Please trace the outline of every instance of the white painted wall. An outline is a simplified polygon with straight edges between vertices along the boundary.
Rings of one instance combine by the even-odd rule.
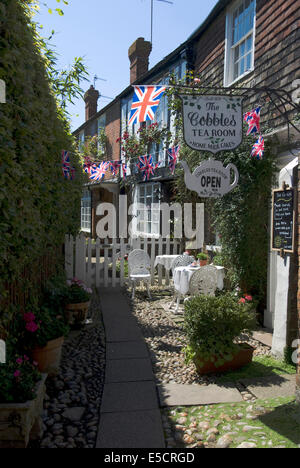
[[[271,252],[269,258],[269,279],[270,281],[268,295],[269,307],[272,307],[265,315],[265,325],[273,323],[274,327],[272,348],[272,352],[277,355],[282,357],[286,346],[287,328],[288,299],[290,262],[290,255],[288,254],[281,258],[277,252]],[[294,167],[298,165],[298,158],[295,158],[280,171],[278,184],[281,188],[283,181],[290,186],[293,186],[293,180],[292,176]]]

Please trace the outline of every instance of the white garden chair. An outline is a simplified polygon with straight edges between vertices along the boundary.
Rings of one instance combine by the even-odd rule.
[[[214,296],[217,288],[218,288],[218,283],[217,268],[212,265],[207,265],[202,267],[198,270],[194,272],[190,280],[189,287],[189,292],[190,296],[197,296],[202,294]]]
[[[136,284],[142,281],[146,284],[148,295],[151,300],[150,287],[149,289],[151,279],[151,275],[150,271],[151,265],[151,261],[149,255],[144,250],[136,249],[129,253],[128,258],[128,270],[129,278],[131,282],[132,286],[132,300],[135,296],[135,290]]]

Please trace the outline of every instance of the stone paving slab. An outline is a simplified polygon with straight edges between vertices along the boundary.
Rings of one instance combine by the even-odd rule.
[[[166,384],[158,386],[159,398],[161,407],[170,406],[209,405],[207,404],[225,403],[238,402],[243,401],[241,394],[234,385],[224,385],[220,386],[213,384],[205,386],[190,384]]]
[[[107,360],[121,359],[142,358],[149,358],[149,354],[147,346],[145,342],[140,340],[138,341],[114,342],[108,342],[106,348],[106,354]]]
[[[133,359],[111,360],[107,362],[105,374],[105,383],[121,382],[146,381],[153,380],[154,377],[151,364],[149,358],[142,358],[138,359]]]
[[[147,381],[145,382],[133,382],[109,383],[105,384],[103,394],[101,406],[101,413],[131,411],[136,411],[158,409],[158,403],[155,383],[152,381]]]
[[[292,396],[295,394],[296,382],[296,375],[283,374],[285,375],[277,375],[255,379],[241,379],[240,382],[254,395],[258,398],[261,399],[273,398],[287,396]]]
[[[108,325],[104,323],[106,336],[106,343],[113,342],[127,342],[131,341],[144,340],[140,330],[137,325],[134,324],[125,320],[119,320],[116,324],[112,324]]]
[[[106,413],[101,414],[100,423],[97,441],[96,448],[165,448],[164,436],[162,428],[160,411],[157,409],[153,409],[155,410]]]
[[[256,331],[253,332],[253,338],[258,341],[267,346],[272,347],[273,334],[270,332],[266,330],[261,330],[263,329]]]

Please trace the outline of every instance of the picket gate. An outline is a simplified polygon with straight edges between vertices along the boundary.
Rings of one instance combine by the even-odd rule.
[[[182,253],[182,247],[180,239],[160,238],[132,238],[127,240],[122,238],[110,239],[99,239],[93,240],[84,236],[84,233],[74,238],[72,235],[65,235],[65,266],[66,274],[68,279],[75,277],[85,282],[88,287],[109,287],[124,286],[128,281],[128,275],[125,266],[125,257],[131,251],[135,249],[143,249],[148,252],[151,260],[151,284],[166,285],[170,284],[169,272],[165,270],[162,265],[154,266],[155,259],[157,255],[170,254],[178,254]]]

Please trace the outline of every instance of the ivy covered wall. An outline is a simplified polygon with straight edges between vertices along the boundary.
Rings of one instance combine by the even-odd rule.
[[[13,282],[22,280],[24,269],[28,269],[45,255],[55,251],[63,242],[65,233],[76,233],[79,227],[80,215],[80,202],[83,176],[77,157],[71,153],[71,162],[77,172],[74,180],[65,180],[62,175],[61,162],[61,152],[64,148],[72,153],[73,141],[68,124],[51,88],[46,72],[46,64],[39,49],[39,44],[26,2],[18,0],[2,0],[0,4],[0,78],[6,82],[6,104],[0,104],[0,296],[3,305],[0,314],[0,327],[5,328],[11,317],[11,305],[7,299],[7,287]],[[37,294],[35,282],[25,286],[30,289],[30,294]]]

